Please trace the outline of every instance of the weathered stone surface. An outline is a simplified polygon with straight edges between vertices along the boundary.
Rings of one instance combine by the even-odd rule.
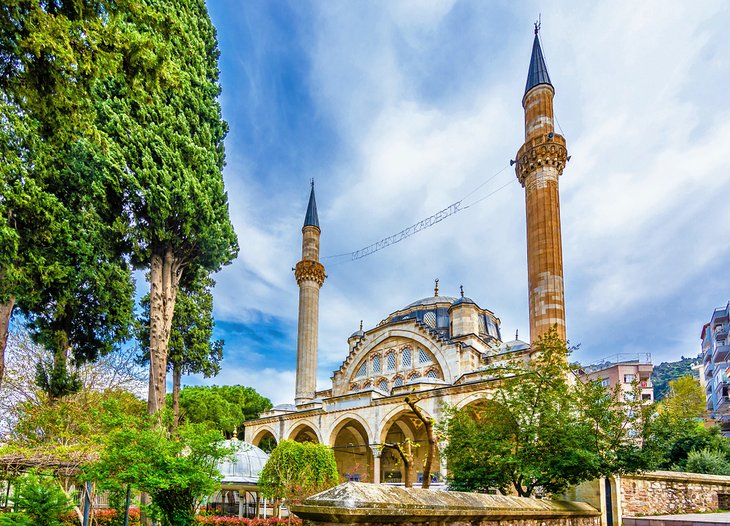
[[[620,479],[623,516],[653,515],[711,511],[719,508],[719,495],[730,494],[730,477],[722,476],[665,471],[656,471],[627,476]]]
[[[438,491],[359,483],[346,483],[309,498],[301,504],[293,507],[293,512],[310,524],[335,523],[381,524],[400,523],[436,523],[456,526],[462,522],[500,525],[534,526],[593,526],[598,523],[599,512],[587,504],[583,503],[470,493]]]

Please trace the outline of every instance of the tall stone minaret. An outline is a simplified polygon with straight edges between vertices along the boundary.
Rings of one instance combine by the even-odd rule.
[[[312,181],[311,193],[303,227],[302,259],[295,267],[295,277],[300,288],[297,349],[296,391],[295,398],[296,405],[304,404],[313,400],[315,395],[318,341],[318,324],[319,290],[325,279],[324,267],[319,261],[320,230],[317,212],[314,190],[314,181]]]
[[[557,333],[562,339],[566,339],[560,211],[558,178],[562,173],[568,158],[565,138],[554,131],[553,112],[553,98],[555,91],[550,80],[538,38],[539,25],[536,23],[534,41],[524,97],[522,103],[525,114],[525,142],[519,150],[516,159],[516,176],[525,189],[526,203],[526,214],[530,340],[534,343],[553,326],[557,326]]]

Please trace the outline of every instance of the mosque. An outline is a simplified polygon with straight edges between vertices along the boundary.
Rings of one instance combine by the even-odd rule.
[[[295,278],[300,289],[295,404],[278,406],[245,424],[245,440],[257,446],[271,445],[285,439],[323,443],[334,449],[339,471],[345,479],[370,482],[400,482],[404,477],[393,450],[380,447],[387,442],[402,442],[407,438],[417,444],[428,442],[424,428],[403,400],[408,396],[415,398],[424,413],[438,422],[444,418],[444,406],[461,408],[482,401],[496,387],[497,381],[490,369],[502,363],[530,360],[530,344],[519,340],[503,341],[498,316],[461,293],[455,297],[440,295],[437,280],[433,295],[393,311],[375,327],[357,330],[348,340],[348,354],[333,375],[331,388],[316,389],[319,292],[327,276],[319,257],[320,228],[313,186],[303,226],[302,260],[295,267]],[[525,190],[527,243],[530,339],[533,343],[553,325],[561,338],[566,339],[558,179],[569,159],[565,139],[554,131],[553,114],[554,89],[548,74],[536,28],[525,92],[522,101],[525,118],[525,140],[513,162],[517,178]],[[421,481],[427,447],[414,448],[412,480]],[[444,458],[436,459],[431,477],[442,481],[448,472]]]

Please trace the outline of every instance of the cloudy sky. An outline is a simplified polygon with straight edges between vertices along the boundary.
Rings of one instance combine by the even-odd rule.
[[[479,305],[497,313],[505,339],[528,338],[524,193],[508,163],[524,140],[522,100],[533,37],[532,23],[541,12],[543,49],[555,91],[555,115],[573,157],[560,180],[568,335],[572,344],[581,344],[573,358],[587,363],[618,353],[651,353],[654,363],[698,354],[701,325],[730,299],[728,268],[730,261],[730,105],[728,101],[730,3],[723,1],[492,2],[476,1],[347,1],[207,0],[219,36],[223,113],[230,126],[225,174],[231,213],[242,247],[238,259],[216,276],[215,309],[218,335],[227,341],[222,375],[205,383],[251,385],[278,404],[293,400],[298,290],[291,269],[300,258],[301,232],[311,178],[315,178],[322,237],[321,256],[348,253],[387,237],[469,195],[470,207],[405,241],[358,261],[324,258],[328,278],[321,291],[318,387],[324,388],[347,353],[347,338],[363,319],[366,329],[408,303],[433,294],[433,279],[439,278],[441,295],[457,295],[460,284]]]

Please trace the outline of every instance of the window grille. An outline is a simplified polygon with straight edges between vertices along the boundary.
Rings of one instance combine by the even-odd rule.
[[[399,376],[395,378],[394,383],[393,382],[394,387],[398,387],[402,386],[404,382],[402,377]]]
[[[412,366],[411,349],[407,347],[402,352],[401,360],[402,368],[407,368]]]
[[[381,372],[381,359],[380,355],[375,355],[372,360],[372,372]]]
[[[436,371],[434,370],[430,370],[426,375],[427,378],[434,379],[438,379],[438,375]]]
[[[429,311],[424,314],[423,320],[426,325],[432,328],[436,328],[436,316],[434,312]]]
[[[366,362],[361,365],[357,371],[355,376],[356,378],[360,378],[366,376],[367,372],[367,362]]]
[[[394,371],[396,368],[396,360],[395,353],[391,352],[386,355],[386,370],[390,371]]]
[[[352,392],[357,392],[359,390],[357,384],[353,383],[352,385],[351,383],[350,390]]]
[[[413,371],[408,377],[409,380],[411,380],[422,377],[421,376],[420,373],[416,371]]]
[[[418,356],[419,364],[425,364],[433,362],[427,352],[422,349],[418,348]]]
[[[388,384],[386,380],[381,380],[381,382],[379,384],[379,389],[382,391],[387,392],[388,390]]]

